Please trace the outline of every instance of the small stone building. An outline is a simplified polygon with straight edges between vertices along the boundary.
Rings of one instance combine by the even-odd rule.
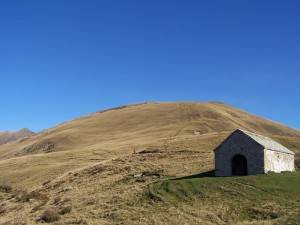
[[[276,172],[289,171],[295,171],[294,162],[294,153],[274,140],[270,138],[239,129],[237,129],[222,142],[219,146],[214,149],[215,157],[215,176],[233,176],[250,175],[267,173],[270,171]]]

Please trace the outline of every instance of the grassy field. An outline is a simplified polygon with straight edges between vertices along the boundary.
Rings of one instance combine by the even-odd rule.
[[[38,133],[33,136],[0,146],[0,224],[11,225],[27,225],[47,222],[58,225],[67,224],[227,224],[296,224],[299,217],[299,192],[297,188],[300,173],[273,174],[266,176],[253,176],[238,178],[215,178],[202,175],[194,176],[214,169],[214,160],[213,149],[236,128],[240,128],[272,137],[295,152],[298,165],[300,157],[300,132],[280,124],[250,114],[221,103],[142,103],[99,112],[71,121]]]
[[[2,205],[2,213],[0,212],[0,224],[41,224],[44,213],[60,217],[52,224],[173,224],[177,223],[182,224],[296,224],[299,217],[299,173],[288,173],[228,178],[219,178],[211,177],[212,173],[205,173],[213,169],[213,155],[212,148],[226,136],[226,132],[221,135],[214,135],[184,136],[161,141],[135,153],[124,154],[108,160],[92,161],[81,167],[57,174],[40,171],[35,171],[37,167],[26,173],[40,176],[39,180],[29,177],[19,183],[10,183],[6,189],[7,182],[0,182],[0,197]],[[57,173],[57,163],[52,165]],[[46,172],[50,171],[51,166],[46,166]],[[299,153],[299,148],[293,148],[295,152]],[[57,156],[48,163],[54,162]],[[92,157],[99,157],[98,153]],[[69,213],[62,213],[69,209]],[[8,172],[7,177],[12,176]],[[28,181],[32,179],[32,184]]]
[[[192,224],[197,222],[197,220],[202,219],[204,224],[210,223],[217,224],[299,224],[300,220],[300,172],[295,173],[289,173],[249,176],[245,177],[232,177],[222,178],[210,177],[213,173],[205,173],[190,177],[186,177],[163,181],[152,185],[146,193],[145,198],[154,205],[161,204],[163,208],[175,208],[185,215],[185,220]],[[178,215],[172,221],[180,220],[182,216]],[[170,214],[170,218],[175,216]],[[202,216],[206,213],[206,217]]]

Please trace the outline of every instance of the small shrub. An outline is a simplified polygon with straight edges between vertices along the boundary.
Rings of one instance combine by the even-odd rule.
[[[76,219],[72,221],[70,221],[70,224],[88,224],[87,221],[86,221],[82,219]]]
[[[56,197],[53,202],[56,206],[58,204],[62,201],[61,197]]]
[[[63,208],[60,212],[61,215],[64,215],[71,212],[72,208],[71,206],[67,206]]]
[[[12,191],[12,187],[9,185],[0,185],[0,192],[9,193],[13,192]]]
[[[44,186],[50,183],[52,181],[50,180],[46,181],[41,184]]]
[[[149,146],[151,147],[147,147],[146,149],[139,152],[137,153],[142,154],[157,153],[159,153],[163,152],[159,149],[155,147]]]
[[[252,218],[259,219],[266,219],[270,220],[271,219],[275,219],[279,217],[280,217],[280,213],[275,210],[276,209],[268,208],[264,208],[252,207],[249,209],[249,213]]]
[[[66,198],[62,200],[62,203],[70,202],[72,200],[70,198]]]
[[[101,173],[106,170],[105,169],[102,165],[102,167],[98,167],[93,169],[93,170],[88,173],[91,175],[95,175],[99,173]]]
[[[40,220],[47,222],[47,223],[54,222],[58,221],[60,219],[60,215],[58,214],[56,210],[52,209],[47,209],[42,215]]]
[[[46,195],[46,194],[35,191],[33,191],[29,193],[25,191],[24,191],[18,199],[19,201],[23,202],[27,202],[33,199],[39,200],[44,202],[46,203],[49,199],[48,195]]]
[[[45,201],[37,205],[33,208],[32,209],[31,211],[34,212],[42,209],[42,207],[47,203]]]
[[[6,210],[3,204],[1,204],[0,207],[0,215],[6,212]]]
[[[63,185],[65,182],[66,181],[62,180],[57,182],[53,185],[53,188],[58,188],[58,187]]]

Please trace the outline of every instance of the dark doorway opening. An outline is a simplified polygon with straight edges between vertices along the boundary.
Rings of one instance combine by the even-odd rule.
[[[242,155],[236,155],[232,160],[232,175],[235,176],[244,176],[248,174],[247,167],[247,162],[246,158]]]

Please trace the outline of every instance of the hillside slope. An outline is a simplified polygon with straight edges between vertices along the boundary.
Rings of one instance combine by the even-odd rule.
[[[300,131],[295,130],[284,125],[255,116],[230,106],[220,103],[181,102],[183,103],[146,103],[124,106],[109,110],[103,111],[73,120],[40,133],[32,137],[15,144],[1,146],[0,151],[0,159],[23,155],[47,152],[59,151],[77,149],[93,148],[97,149],[99,144],[113,148],[117,148],[121,145],[135,145],[137,146],[147,144],[161,138],[174,137],[185,135],[200,134],[229,131],[239,128],[265,135],[276,135],[283,136],[300,137]]]
[[[54,216],[60,220],[57,224],[174,224],[169,216],[176,215],[179,222],[186,223],[191,223],[195,220],[200,221],[206,221],[214,220],[220,224],[226,224],[230,218],[230,211],[223,212],[219,216],[220,211],[216,212],[208,205],[206,210],[186,208],[188,204],[184,198],[179,198],[176,205],[150,200],[156,196],[148,195],[149,187],[158,181],[173,177],[187,176],[214,170],[214,160],[213,149],[231,132],[236,128],[240,128],[272,137],[296,153],[299,162],[300,144],[300,132],[284,125],[256,116],[230,106],[220,103],[183,103],[146,103],[124,106],[102,111],[73,120],[15,142],[0,146],[0,224],[14,224],[18,223],[37,224],[41,223],[45,214]],[[155,217],[143,217],[148,211],[155,213]],[[231,208],[232,203],[223,202],[225,208]],[[179,188],[173,195],[186,193]],[[224,178],[226,187],[232,184]],[[299,211],[293,210],[293,215],[299,216]],[[187,193],[187,199],[195,197],[191,194]],[[188,215],[197,211],[201,212],[194,216]],[[253,224],[264,224],[260,219]],[[223,192],[216,187],[217,195]],[[257,207],[264,209],[259,202]],[[241,218],[240,222],[250,218]],[[238,190],[243,195],[243,188]],[[268,220],[266,224],[274,224]],[[194,189],[199,191],[201,186]]]

